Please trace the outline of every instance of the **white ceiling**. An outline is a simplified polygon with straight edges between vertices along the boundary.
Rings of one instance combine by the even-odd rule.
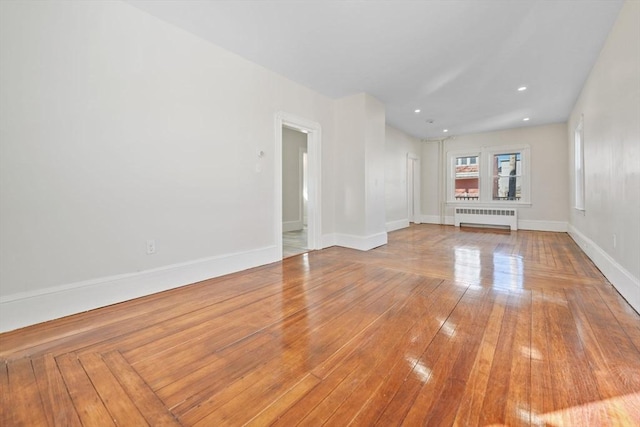
[[[419,138],[429,138],[565,121],[593,65],[622,5],[622,0],[471,0],[389,1],[357,0],[293,1],[127,0],[130,4],[332,98],[367,92],[386,104],[387,123]],[[528,86],[525,92],[516,91],[519,86]]]

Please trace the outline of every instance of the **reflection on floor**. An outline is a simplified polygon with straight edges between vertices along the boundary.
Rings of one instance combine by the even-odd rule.
[[[299,254],[308,252],[307,245],[307,229],[305,226],[302,230],[283,232],[283,258],[287,258]]]

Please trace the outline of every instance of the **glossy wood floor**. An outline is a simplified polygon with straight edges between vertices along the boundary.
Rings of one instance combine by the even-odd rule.
[[[336,247],[287,259],[278,263],[9,333],[0,336],[0,356],[6,361],[0,374],[1,425],[118,426],[325,425],[422,425],[451,426],[527,425],[624,426],[640,425],[640,319],[566,234],[458,229],[446,226],[421,225],[390,233],[388,245],[365,253]]]
[[[283,258],[287,258],[292,256],[302,254],[310,251],[307,247],[308,237],[308,231],[306,225],[302,230],[290,231],[282,233],[283,253]]]

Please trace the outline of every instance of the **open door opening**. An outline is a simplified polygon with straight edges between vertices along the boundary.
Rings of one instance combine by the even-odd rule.
[[[308,252],[308,186],[307,153],[308,145],[307,138],[308,132],[290,128],[285,125],[282,130],[282,230],[283,258]]]
[[[281,258],[322,248],[321,219],[321,129],[318,123],[284,113],[277,113],[276,118],[276,147],[275,154],[277,163],[275,173],[276,182],[275,219],[276,242]]]
[[[407,203],[408,219],[410,223],[421,224],[420,201],[420,162],[418,157],[411,153],[407,153]]]

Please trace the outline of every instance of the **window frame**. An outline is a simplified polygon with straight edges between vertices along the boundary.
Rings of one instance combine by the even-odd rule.
[[[520,197],[511,199],[507,198],[496,198],[495,190],[496,180],[499,186],[499,180],[504,179],[509,179],[513,176],[516,180],[516,184],[519,180],[520,184],[524,181],[522,173],[522,152],[517,150],[512,152],[501,152],[492,156],[489,160],[491,164],[491,193],[492,191],[491,200],[494,201],[518,201],[522,199],[522,189],[521,187]],[[516,156],[516,167],[513,175],[505,175],[498,172],[501,169],[502,165],[497,165],[497,171],[495,167],[495,163],[498,157],[504,157],[506,156]]]
[[[452,151],[447,153],[448,158],[447,193],[447,203],[460,203],[464,202],[474,204],[479,203],[482,197],[482,181],[481,177],[482,173],[481,169],[483,161],[481,156],[481,152],[477,151]],[[478,190],[481,196],[476,200],[458,200],[455,198],[456,168],[458,158],[467,158],[470,157],[477,157],[477,163],[479,166],[479,172],[478,179],[479,183]]]
[[[456,150],[447,152],[447,192],[446,203],[453,205],[486,205],[507,207],[512,206],[531,206],[531,190],[530,147],[526,144],[513,145],[489,146],[481,147],[480,151],[474,150]],[[493,160],[495,155],[506,154],[514,154],[519,152],[520,158],[521,196],[519,200],[493,200]],[[456,159],[460,157],[478,156],[479,172],[479,200],[461,200],[455,199],[455,173]]]

